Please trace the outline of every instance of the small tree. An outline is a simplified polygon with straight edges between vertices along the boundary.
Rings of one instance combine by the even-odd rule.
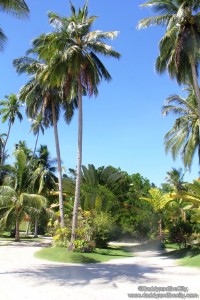
[[[26,155],[22,149],[19,149],[14,152],[15,160],[16,160],[14,166],[7,166],[7,175],[5,179],[6,185],[0,186],[0,213],[2,217],[0,221],[0,227],[10,227],[15,224],[16,231],[15,234],[15,240],[18,241],[20,240],[19,233],[19,226],[21,221],[29,215],[36,215],[42,208],[46,206],[46,198],[38,194],[31,193],[34,189],[33,185],[35,181],[32,170],[29,164],[27,164],[27,159]]]

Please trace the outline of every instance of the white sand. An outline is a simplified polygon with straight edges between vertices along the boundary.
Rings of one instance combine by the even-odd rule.
[[[181,267],[176,265],[176,261],[163,256],[159,256],[159,252],[153,251],[138,252],[136,257],[116,259],[106,263],[81,265],[82,264],[71,264],[55,263],[43,260],[39,260],[34,257],[34,252],[42,248],[35,246],[36,247],[19,244],[18,245],[0,246],[0,300],[81,300],[118,300],[131,299],[127,294],[140,293],[137,286],[145,286],[149,287],[154,286],[162,287],[173,286],[173,287],[182,286],[188,287],[190,293],[198,293],[200,297],[200,269]]]

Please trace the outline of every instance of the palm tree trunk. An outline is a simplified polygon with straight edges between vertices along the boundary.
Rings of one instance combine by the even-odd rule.
[[[34,234],[34,238],[37,238],[38,236],[38,216],[36,216],[35,219]]]
[[[193,85],[197,100],[198,108],[199,123],[200,125],[200,92],[199,88],[198,79],[196,68],[196,66],[193,58],[191,56],[190,59],[191,69],[192,71]],[[199,133],[200,135],[200,132]]]
[[[159,219],[158,224],[159,229],[158,227],[159,230],[159,238],[162,243],[163,239],[162,228],[162,219]]]
[[[38,131],[36,139],[33,153],[33,158],[35,155],[36,149],[38,141],[39,135],[39,131]]]
[[[9,122],[9,126],[7,136],[5,140],[5,142],[3,146],[2,152],[1,165],[3,165],[5,153],[6,145],[10,134],[11,126],[12,124],[10,120]]]
[[[64,221],[64,215],[63,198],[62,180],[62,175],[61,160],[59,142],[58,135],[57,124],[55,108],[55,104],[53,100],[52,101],[52,113],[53,121],[54,133],[56,149],[57,158],[58,172],[58,178],[59,196],[59,201],[60,219],[60,223],[62,229],[65,226]]]
[[[25,235],[28,236],[29,234],[30,221],[27,221],[26,230],[26,231]]]
[[[15,241],[18,241],[16,242],[20,241],[19,230],[19,222],[17,218],[16,222],[16,226],[15,237]]]
[[[78,223],[78,209],[80,198],[81,177],[82,155],[82,125],[83,121],[82,104],[82,86],[81,79],[79,76],[78,85],[78,142],[77,161],[77,168],[76,179],[75,198],[73,210],[72,230],[71,235],[71,243],[70,247],[72,250],[73,246],[73,243],[76,238],[76,231]]]

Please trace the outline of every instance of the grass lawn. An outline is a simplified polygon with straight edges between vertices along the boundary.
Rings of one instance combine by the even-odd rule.
[[[165,247],[167,249],[176,249],[167,253],[167,256],[174,259],[177,259],[177,263],[182,266],[195,267],[196,267],[200,268],[200,249],[199,247],[195,247],[190,249],[178,249],[178,246],[177,246],[173,244],[170,245],[166,244]]]
[[[31,236],[25,236],[25,233],[24,232],[20,232],[20,241],[28,241],[32,242],[41,241],[43,240],[40,238],[34,238]],[[13,241],[14,243],[15,239],[14,237],[10,237],[10,232],[2,232],[0,235],[0,241]]]
[[[52,247],[50,248],[44,248],[41,250],[35,253],[35,257],[48,260],[57,262],[72,263],[96,263],[105,262],[112,259],[130,257],[134,255],[131,253],[126,249],[122,247],[120,248],[96,249],[94,252],[90,253],[82,253],[66,251],[68,250],[65,248]]]

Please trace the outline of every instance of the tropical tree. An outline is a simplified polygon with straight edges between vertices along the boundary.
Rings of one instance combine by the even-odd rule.
[[[14,152],[15,160],[16,160],[14,166],[7,167],[8,172],[5,179],[5,183],[0,189],[0,212],[2,217],[0,223],[0,227],[10,227],[14,224],[16,229],[15,236],[15,240],[18,241],[20,240],[19,233],[19,226],[21,221],[25,219],[29,215],[38,213],[46,204],[46,198],[38,194],[32,193],[34,189],[34,185],[35,179],[31,169],[27,163],[27,159],[26,155],[22,149],[19,149]]]
[[[199,161],[200,163],[200,150],[199,127],[198,108],[196,96],[192,87],[193,86],[189,86],[185,89],[188,93],[188,97],[184,98],[176,94],[171,96],[166,99],[165,104],[162,109],[162,115],[166,116],[173,113],[177,117],[171,130],[165,135],[164,140],[165,148],[166,152],[171,152],[173,159],[176,159],[178,154],[180,153],[185,167],[186,168],[190,169],[195,154],[198,153]]]
[[[172,168],[172,170],[167,172],[166,180],[170,185],[173,189],[173,190],[178,191],[184,190],[186,189],[184,185],[185,185],[184,178],[185,173],[183,173],[181,168],[178,169]]]
[[[49,13],[49,22],[53,25],[55,32],[46,35],[42,35],[33,42],[41,58],[49,61],[50,68],[41,74],[45,80],[48,76],[52,85],[57,86],[64,86],[65,93],[69,98],[75,91],[78,96],[78,106],[79,110],[78,119],[78,143],[77,168],[75,198],[73,215],[72,230],[72,245],[76,236],[76,232],[78,216],[78,208],[80,197],[81,171],[82,159],[82,97],[84,93],[90,96],[98,94],[97,87],[103,78],[108,81],[111,81],[111,76],[101,61],[97,56],[97,54],[117,58],[121,57],[119,53],[113,50],[111,46],[105,44],[104,40],[112,39],[116,37],[118,33],[114,32],[90,31],[96,17],[94,16],[88,17],[88,5],[87,3],[77,11],[71,3],[71,16],[63,18],[54,13]]]
[[[34,148],[33,155],[34,157],[36,151],[39,135],[41,131],[43,135],[44,134],[44,130],[43,119],[42,114],[38,114],[32,122],[30,132],[31,130],[36,137],[35,145]]]
[[[198,180],[194,180],[193,183],[188,183],[186,184],[187,190],[181,190],[176,193],[174,193],[171,195],[173,198],[177,197],[182,198],[192,203],[193,207],[199,208],[200,206],[200,181]]]
[[[140,199],[147,202],[151,205],[154,212],[158,215],[159,219],[158,224],[159,224],[159,228],[158,233],[159,231],[159,237],[161,241],[163,237],[162,228],[162,216],[163,210],[168,203],[172,201],[169,194],[167,194],[163,193],[160,189],[156,188],[151,188],[149,191],[149,196],[147,197],[140,197]]]
[[[29,10],[27,5],[24,0],[0,0],[0,8],[1,12],[3,12],[11,14],[19,18],[27,17],[28,16]],[[4,44],[7,39],[7,38],[2,29],[1,27],[0,29],[0,50],[2,50]]]
[[[3,151],[5,143],[5,139],[7,135],[5,133],[1,133],[3,134],[0,134],[0,161],[4,160],[2,161],[4,161],[5,157],[5,152],[4,154],[4,158],[3,155]]]
[[[0,101],[0,115],[2,115],[2,121],[3,123],[8,122],[8,130],[6,138],[4,142],[2,153],[1,162],[1,166],[3,163],[3,162],[6,146],[10,133],[11,128],[14,123],[16,118],[17,118],[21,121],[23,119],[22,115],[20,111],[21,105],[21,103],[16,94],[10,94],[9,96],[5,96],[6,100],[4,100]]]
[[[73,116],[73,112],[77,107],[76,96],[69,104],[67,101],[63,101],[63,90],[55,87],[54,88],[50,87],[48,79],[47,78],[45,82],[41,83],[40,76],[44,70],[48,69],[48,64],[44,60],[42,61],[28,57],[23,57],[14,60],[14,65],[18,73],[26,73],[32,77],[28,83],[21,89],[19,97],[22,101],[26,103],[26,113],[29,118],[34,119],[39,115],[41,115],[43,119],[43,124],[46,128],[53,124],[56,150],[57,158],[57,163],[59,199],[60,217],[60,221],[61,227],[64,227],[64,215],[63,200],[62,177],[62,173],[61,158],[59,142],[58,131],[57,123],[60,115],[61,107],[64,111],[64,116],[67,123],[69,124]],[[30,53],[37,50],[30,51]]]
[[[104,211],[110,211],[110,210],[117,198],[116,191],[120,183],[124,181],[124,174],[118,170],[110,166],[106,167],[101,167],[97,169],[91,164],[89,164],[88,167],[82,165],[82,176],[81,199],[81,205],[83,209],[88,210],[96,210],[97,212]]]
[[[200,121],[200,94],[198,82],[198,68],[200,56],[199,48],[200,46],[200,5],[199,0],[185,0],[181,1],[177,0],[150,0],[143,4],[144,7],[151,7],[158,15],[142,19],[139,23],[138,28],[145,28],[154,25],[162,25],[166,26],[166,31],[159,44],[160,54],[156,61],[156,69],[158,73],[162,73],[167,69],[171,78],[176,78],[178,83],[192,83],[197,100],[198,108],[198,116]]]
[[[51,190],[55,189],[57,184],[57,178],[55,175],[56,169],[55,164],[57,163],[56,159],[52,159],[51,160],[49,151],[46,145],[40,145],[40,147],[37,152],[38,154],[34,161],[35,169],[36,167],[35,173],[37,173],[37,176],[36,189],[38,193],[43,195],[48,196]]]

